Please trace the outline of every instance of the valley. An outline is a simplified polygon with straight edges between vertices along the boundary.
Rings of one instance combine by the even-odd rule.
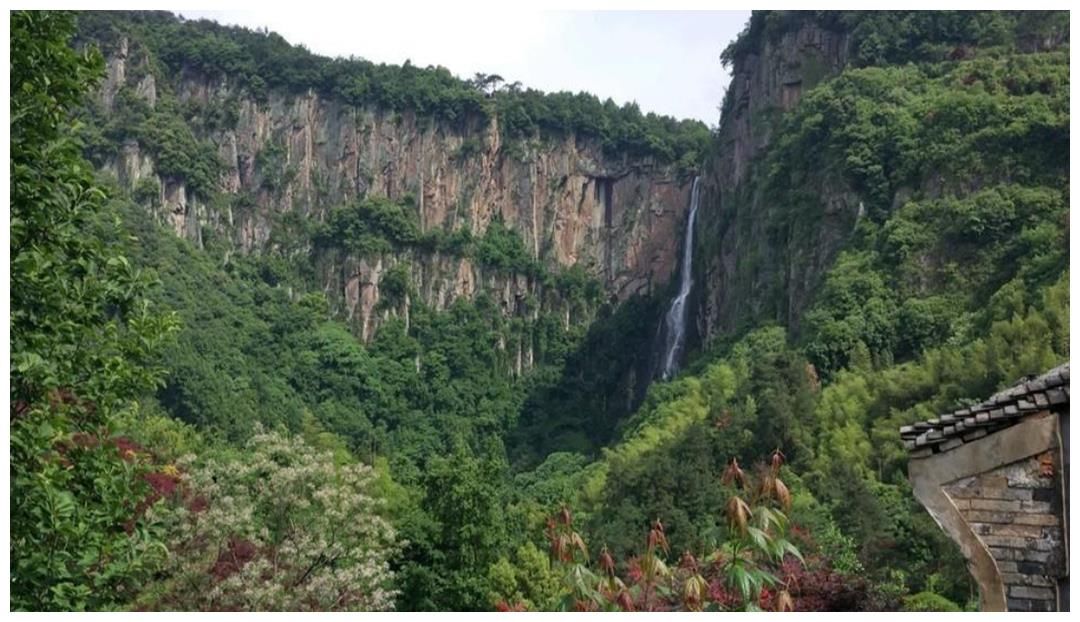
[[[755,11],[738,39],[716,45],[732,76],[717,127],[666,117],[584,93],[545,93],[480,74],[466,81],[441,68],[320,57],[273,34],[155,12],[17,13],[12,15],[12,609],[173,610],[976,610],[980,598],[960,552],[913,496],[900,429],[970,403],[1069,360],[1069,17],[1067,12]]]

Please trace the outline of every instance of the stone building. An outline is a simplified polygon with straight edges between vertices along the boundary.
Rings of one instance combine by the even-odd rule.
[[[910,454],[909,476],[915,495],[943,530],[958,544],[979,587],[983,611],[1069,611],[1069,509],[1068,488],[1069,466],[1069,367],[1068,362],[1036,378],[1019,383],[981,403],[901,428],[901,436]]]

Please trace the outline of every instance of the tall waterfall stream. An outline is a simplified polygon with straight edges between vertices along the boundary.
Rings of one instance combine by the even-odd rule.
[[[686,301],[693,284],[692,273],[693,239],[696,216],[699,204],[699,185],[700,177],[695,177],[692,187],[690,209],[687,221],[682,260],[680,267],[680,290],[673,300],[665,316],[666,338],[663,349],[662,368],[662,379],[669,380],[678,369],[680,358],[685,345],[687,316]]]

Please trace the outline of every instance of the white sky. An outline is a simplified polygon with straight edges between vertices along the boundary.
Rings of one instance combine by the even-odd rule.
[[[376,62],[400,64],[408,59],[417,66],[442,65],[463,78],[478,72],[500,74],[505,80],[548,91],[586,91],[618,102],[637,101],[643,111],[701,120],[711,126],[717,125],[723,93],[730,78],[719,63],[720,51],[740,32],[749,17],[749,11],[593,11],[491,10],[477,11],[406,7],[368,7],[335,11],[305,11],[302,3],[289,3],[289,10],[176,11],[189,19],[203,18],[254,28],[266,27],[295,44],[303,44],[315,53],[330,56],[357,56]]]

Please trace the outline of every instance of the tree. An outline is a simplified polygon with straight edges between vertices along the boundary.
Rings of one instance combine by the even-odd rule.
[[[109,241],[113,235],[102,189],[96,185],[73,137],[77,129],[70,116],[103,71],[102,57],[93,49],[79,55],[67,45],[75,26],[71,15],[51,12],[19,12],[11,14],[11,392],[11,606],[15,609],[107,609],[123,605],[160,558],[156,535],[134,509],[150,490],[140,476],[145,470],[145,454],[114,436],[116,415],[131,406],[134,397],[153,387],[160,375],[147,359],[174,327],[172,317],[155,313],[145,297],[149,282]]]
[[[340,464],[333,452],[317,450],[298,437],[258,430],[241,455],[209,460],[202,464],[179,463],[174,506],[153,508],[170,528],[168,579],[146,595],[146,604],[158,608],[188,610],[289,610],[344,611],[393,609],[395,595],[389,561],[396,548],[394,528],[380,515],[383,501],[371,494],[376,478],[371,468],[360,464]]]
[[[503,78],[496,74],[492,74],[476,73],[474,77],[470,82],[473,86],[490,97],[498,88],[498,85],[504,82]]]
[[[505,495],[501,481],[506,467],[492,456],[476,457],[465,447],[460,445],[450,457],[432,459],[428,467],[428,475],[424,483],[427,493],[423,508],[439,523],[438,556],[432,568],[436,579],[434,601],[444,610],[483,610],[489,608],[488,568],[496,562],[506,545],[505,521],[503,510]]]

